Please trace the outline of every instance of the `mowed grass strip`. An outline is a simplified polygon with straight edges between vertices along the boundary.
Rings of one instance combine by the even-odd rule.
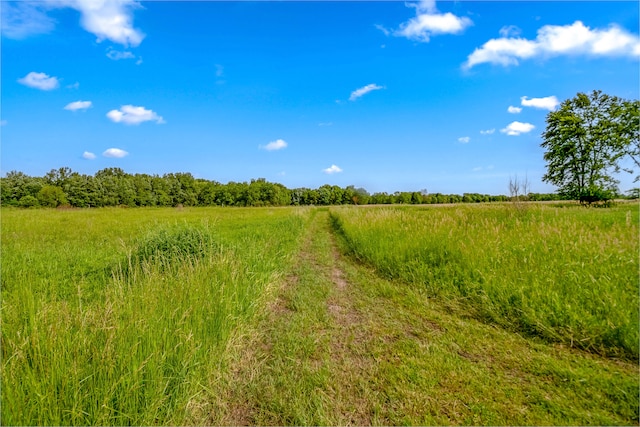
[[[193,403],[202,389],[202,381],[218,370],[226,342],[238,326],[250,320],[290,262],[308,220],[308,210],[300,209],[110,209],[61,211],[49,210],[30,211],[2,210],[2,425],[155,425],[184,424],[194,410]]]
[[[282,283],[269,308],[228,345],[224,364],[230,367],[222,377],[209,378],[208,392],[200,395],[200,418],[191,419],[192,424],[223,425],[632,425],[638,424],[638,377],[636,364],[616,361],[532,339],[460,314],[466,308],[461,303],[432,298],[424,288],[406,286],[404,282],[382,278],[376,270],[341,256],[348,247],[341,239],[332,237],[328,214],[322,211],[317,214],[292,270]]]
[[[383,277],[397,279],[446,300],[463,303],[465,310],[476,318],[534,336],[608,356],[638,360],[639,318],[638,273],[639,269],[638,204],[621,205],[608,209],[562,208],[543,205],[514,206],[492,205],[444,207],[341,208],[332,210],[334,225],[348,243],[348,253],[374,267]]]

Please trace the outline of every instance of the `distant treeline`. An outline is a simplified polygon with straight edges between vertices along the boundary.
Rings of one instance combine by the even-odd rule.
[[[254,206],[325,205],[358,204],[426,204],[500,202],[512,200],[509,196],[472,193],[454,194],[429,193],[425,191],[388,193],[382,192],[371,194],[364,189],[351,186],[344,188],[334,185],[324,185],[316,189],[302,188],[289,189],[281,184],[268,182],[262,178],[244,182],[230,182],[226,184],[193,177],[190,173],[172,173],[161,176],[144,174],[129,174],[118,168],[108,168],[98,171],[92,176],[74,172],[68,167],[52,170],[43,177],[33,177],[13,170],[0,179],[0,201],[3,206],[34,207],[48,207],[69,206],[74,207],[139,206]],[[557,194],[544,194],[530,193],[525,198],[536,201],[561,200]]]

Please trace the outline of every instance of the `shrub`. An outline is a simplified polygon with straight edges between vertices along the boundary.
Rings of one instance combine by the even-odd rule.
[[[25,208],[30,208],[39,207],[40,205],[39,201],[35,197],[30,195],[26,195],[21,198],[18,203],[18,206]]]

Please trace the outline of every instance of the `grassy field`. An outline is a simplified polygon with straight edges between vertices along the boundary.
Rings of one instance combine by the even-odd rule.
[[[217,369],[217,362],[233,329],[252,317],[290,262],[308,217],[308,211],[267,209],[241,210],[205,209],[108,209],[100,210],[2,210],[2,425],[141,425],[182,423],[189,409],[189,401],[202,390],[201,381]]]
[[[288,425],[385,424],[638,424],[638,205],[602,210],[532,206],[525,211],[504,205],[491,206],[348,208],[246,208],[46,210],[2,210],[2,366],[2,425],[177,425],[264,424]]]
[[[637,204],[627,204],[608,209],[585,209],[577,206],[560,208],[547,205],[520,206],[496,205],[431,208],[333,209],[334,224],[348,242],[349,251],[357,258],[370,264],[386,277],[401,280],[424,289],[430,294],[465,302],[466,309],[475,316],[531,336],[536,336],[606,355],[638,359],[639,309],[638,291],[639,255],[639,212]]]

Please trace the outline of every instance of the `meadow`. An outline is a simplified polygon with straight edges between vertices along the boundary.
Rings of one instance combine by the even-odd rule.
[[[250,318],[289,263],[308,218],[308,210],[143,209],[110,209],[92,210],[2,210],[2,425],[141,425],[181,423],[191,398],[203,389],[201,384],[214,370],[230,334],[240,324]]]
[[[43,210],[3,209],[1,234],[2,326],[1,335],[2,425],[389,424],[638,424],[638,205],[634,204],[602,209],[529,205],[522,209],[507,204],[470,206],[286,208],[119,208]],[[446,371],[455,384],[433,380]],[[477,403],[457,405],[462,396]],[[361,398],[361,409],[348,406]],[[471,342],[485,350],[468,350]],[[428,392],[439,384],[448,389]]]
[[[638,314],[639,230],[638,206],[634,204],[620,205],[610,209],[586,209],[577,207],[521,204],[427,208],[333,209],[334,225],[347,241],[349,250],[354,257],[373,266],[385,277],[401,280],[447,300],[463,301],[469,315],[523,333],[601,354],[638,360],[639,324]]]

